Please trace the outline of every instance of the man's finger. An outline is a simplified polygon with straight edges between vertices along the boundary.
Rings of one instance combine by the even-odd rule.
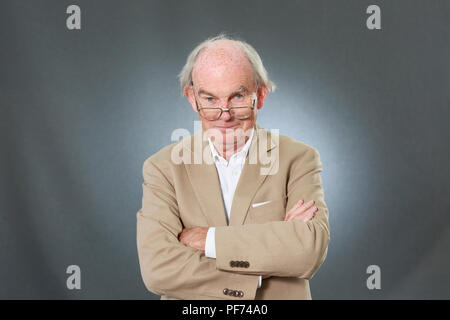
[[[313,200],[311,200],[303,204],[298,208],[293,212],[294,214],[303,212],[307,209],[314,205],[315,201]]]
[[[300,208],[303,210],[307,209],[308,208],[309,208],[315,204],[315,201],[313,200],[311,200],[301,206]]]
[[[302,215],[305,217],[309,217],[315,214],[315,213],[318,209],[318,208],[314,206],[310,208]]]
[[[178,237],[179,241],[184,243],[186,233],[186,229],[183,229],[180,233]]]
[[[285,222],[288,216],[289,216],[301,206],[304,202],[304,200],[302,199],[300,200],[296,203],[294,205],[287,213],[285,216]]]
[[[285,218],[285,221],[287,221],[291,220],[293,216],[303,214],[305,210],[312,206],[315,202],[314,200],[311,200],[304,204],[300,205],[300,201],[303,203],[303,200],[301,200],[295,205],[294,205],[292,209],[288,212]]]
[[[314,216],[318,209],[317,207],[313,207],[311,208],[307,211],[304,213],[303,218],[302,220],[306,222],[307,221],[311,220]]]
[[[294,219],[298,219],[303,221],[307,221],[311,219],[315,214],[315,212],[319,209],[315,206],[309,209],[305,212],[300,213],[291,215],[287,221],[293,220]]]
[[[300,200],[292,207],[290,211],[294,210],[300,207],[304,202],[304,200],[302,199]]]
[[[304,221],[306,222],[307,221],[312,220],[312,219],[315,215],[316,211],[312,211],[314,212],[309,213]]]

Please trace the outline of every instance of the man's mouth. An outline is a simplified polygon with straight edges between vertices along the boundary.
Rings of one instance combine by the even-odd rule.
[[[228,129],[236,127],[238,125],[234,125],[230,126],[228,125],[225,125],[221,126],[215,126],[216,128],[223,129]]]

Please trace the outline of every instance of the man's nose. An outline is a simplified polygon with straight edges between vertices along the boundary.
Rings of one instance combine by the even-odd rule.
[[[230,121],[228,120],[232,119],[232,116],[229,110],[228,111],[224,111],[224,109],[227,109],[227,106],[223,106],[225,107],[222,107],[222,113],[220,119],[221,120],[226,121]]]
[[[228,103],[225,101],[221,101],[221,105],[219,106],[222,110],[222,113],[219,119],[223,121],[229,121],[232,117],[230,111],[224,111],[224,110],[229,108]]]

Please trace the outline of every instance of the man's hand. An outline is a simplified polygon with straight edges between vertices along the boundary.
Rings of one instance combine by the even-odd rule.
[[[187,246],[191,247],[195,249],[204,251],[205,250],[205,246],[207,233],[209,228],[201,227],[195,227],[191,228],[186,228],[182,230],[178,237],[179,241]]]
[[[303,200],[299,200],[286,215],[284,221],[290,221],[296,219],[298,219],[307,222],[305,221],[311,220],[314,216],[318,209],[318,208],[312,205],[316,202],[313,199],[306,203],[305,204]]]
[[[194,227],[192,228],[187,228],[183,229],[178,238],[180,242],[187,246],[191,247],[195,249],[205,251],[205,246],[207,233],[209,228],[201,227]],[[315,200],[312,200],[306,203],[305,204],[303,200],[299,200],[286,215],[284,221],[290,221],[296,219],[300,220],[305,221],[311,220],[314,216],[318,209],[317,207],[313,206]],[[266,275],[261,278],[266,279],[271,277]]]

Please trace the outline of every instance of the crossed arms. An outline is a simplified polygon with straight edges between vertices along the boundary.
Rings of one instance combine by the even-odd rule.
[[[142,208],[137,214],[137,242],[141,273],[146,287],[154,293],[182,299],[223,299],[223,287],[240,288],[245,294],[244,299],[254,299],[259,276],[297,277],[310,279],[323,262],[326,256],[329,239],[328,210],[325,203],[320,174],[322,167],[318,152],[313,148],[309,148],[290,168],[288,186],[287,213],[284,221],[275,221],[259,224],[247,224],[235,226],[218,226],[215,231],[216,253],[218,258],[212,259],[205,257],[201,241],[191,241],[188,229],[183,229],[173,185],[156,164],[148,160],[144,163],[143,172],[144,179],[143,188]],[[236,268],[229,265],[231,260],[251,261],[249,268]],[[314,205],[300,205],[299,200],[314,201]],[[231,299],[239,298],[226,296]]]

